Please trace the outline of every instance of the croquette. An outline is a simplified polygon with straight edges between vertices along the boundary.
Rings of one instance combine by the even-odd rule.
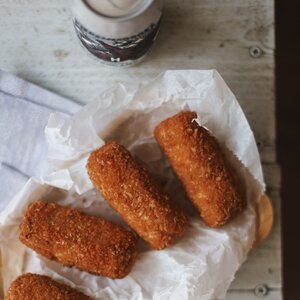
[[[118,225],[98,217],[88,215],[71,208],[63,207],[57,204],[44,201],[38,201],[29,205],[20,226],[20,241],[27,246],[46,258],[53,260],[67,266],[74,266],[81,270],[89,272],[96,275],[106,276],[112,278],[122,278],[130,272],[137,254],[137,237],[133,233]]]
[[[182,236],[188,226],[188,218],[182,210],[174,203],[170,197],[142,165],[135,159],[132,156],[128,150],[113,140],[102,147],[92,152],[88,160],[87,167],[88,174],[95,187],[101,192],[103,196],[114,210],[116,210],[132,229],[154,249],[162,249],[173,243]]]
[[[47,276],[35,274],[27,273],[20,276],[15,280],[11,284],[6,296],[3,300],[45,300],[49,299],[54,300],[91,300],[91,298],[76,290],[64,284],[58,282],[54,280]]]
[[[155,129],[155,137],[157,141],[166,155],[174,171],[178,176],[184,187],[188,197],[200,213],[201,218],[208,226],[217,227],[224,225],[241,212],[246,206],[246,200],[244,188],[240,180],[230,165],[215,137],[210,134],[207,129],[199,125],[195,120],[198,115],[194,112],[185,111],[187,112],[181,112],[161,122]]]

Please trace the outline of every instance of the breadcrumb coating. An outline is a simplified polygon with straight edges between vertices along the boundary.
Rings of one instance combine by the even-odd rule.
[[[41,255],[67,266],[73,266],[96,275],[101,275],[113,278],[122,278],[129,273],[135,260],[137,253],[137,238],[133,233],[118,225],[104,219],[82,213],[75,209],[60,206],[54,203],[49,203],[45,201],[38,201],[29,205],[20,226],[20,241]]]
[[[224,225],[241,212],[246,206],[246,199],[244,190],[241,183],[226,159],[216,139],[204,128],[198,125],[196,121],[193,121],[197,116],[196,112],[181,112],[161,122],[155,129],[155,137],[168,158],[173,169],[181,181],[190,200],[198,210],[202,219],[208,226],[217,227]]]
[[[133,158],[128,150],[114,141],[112,141],[91,153],[87,165],[87,170],[90,178],[94,185],[102,194],[112,208],[116,210],[132,229],[155,249],[163,249],[177,240],[184,232],[188,226],[188,218],[172,201],[170,197],[142,166]]]
[[[15,280],[12,283],[10,287],[4,300],[45,300],[49,299],[54,300],[91,300],[91,298],[76,290],[64,284],[59,283],[47,276],[40,275],[36,274],[27,273],[20,276]]]

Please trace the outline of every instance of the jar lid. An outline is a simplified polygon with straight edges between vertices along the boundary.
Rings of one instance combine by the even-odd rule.
[[[161,11],[163,4],[163,0],[85,0],[74,0],[73,2],[72,11],[75,18],[85,27],[92,32],[106,38],[122,38],[131,36],[137,34],[145,29],[152,24],[157,22],[161,15]]]
[[[103,17],[116,18],[123,18],[127,16],[131,17],[135,14],[139,14],[149,6],[153,0],[100,0],[102,1],[96,0],[85,0],[86,5],[95,12]]]

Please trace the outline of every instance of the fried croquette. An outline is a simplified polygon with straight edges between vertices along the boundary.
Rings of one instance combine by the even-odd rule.
[[[170,197],[162,188],[151,176],[145,168],[131,156],[130,152],[116,142],[112,141],[91,153],[87,165],[87,170],[90,178],[94,185],[102,194],[112,208],[116,210],[132,229],[155,249],[162,249],[173,243],[177,239],[182,236],[188,225],[188,219],[184,212],[177,207]]]
[[[246,199],[244,190],[240,181],[226,159],[217,141],[206,129],[202,127],[194,120],[198,115],[194,112],[181,112],[161,122],[155,129],[155,137],[170,162],[173,169],[181,181],[184,187],[188,197],[198,210],[202,219],[208,226],[217,227],[224,225],[242,211],[246,206]]]
[[[76,290],[64,284],[59,283],[47,276],[35,274],[27,273],[20,276],[15,280],[11,284],[6,296],[4,300],[45,300],[49,299],[54,300],[91,300],[91,298]]]
[[[60,206],[54,203],[50,203],[43,201],[38,201],[29,205],[20,226],[20,241],[41,255],[67,266],[74,266],[81,270],[89,272],[93,274],[106,276],[112,278],[122,278],[130,272],[137,254],[137,238],[133,233],[118,225],[104,219],[82,213],[75,209]]]

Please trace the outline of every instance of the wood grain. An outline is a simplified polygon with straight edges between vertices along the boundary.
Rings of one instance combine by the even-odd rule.
[[[235,94],[242,106],[255,134],[264,168],[267,185],[267,192],[274,208],[274,224],[270,236],[251,253],[248,259],[237,274],[226,299],[230,300],[239,299],[248,300],[259,298],[254,288],[262,284],[266,285],[269,290],[264,299],[281,299],[280,225],[279,221],[280,207],[279,203],[280,175],[279,168],[276,162],[275,136],[274,65],[274,0],[184,0],[167,0],[165,7],[161,30],[155,46],[144,61],[135,67],[124,69],[116,69],[103,66],[80,46],[73,29],[69,6],[72,0],[0,0],[0,67],[17,74],[24,78],[81,103],[87,103],[96,99],[101,92],[119,82],[130,83],[150,80],[166,69],[217,69]],[[255,58],[250,55],[252,47],[258,47],[262,52],[261,56]]]

